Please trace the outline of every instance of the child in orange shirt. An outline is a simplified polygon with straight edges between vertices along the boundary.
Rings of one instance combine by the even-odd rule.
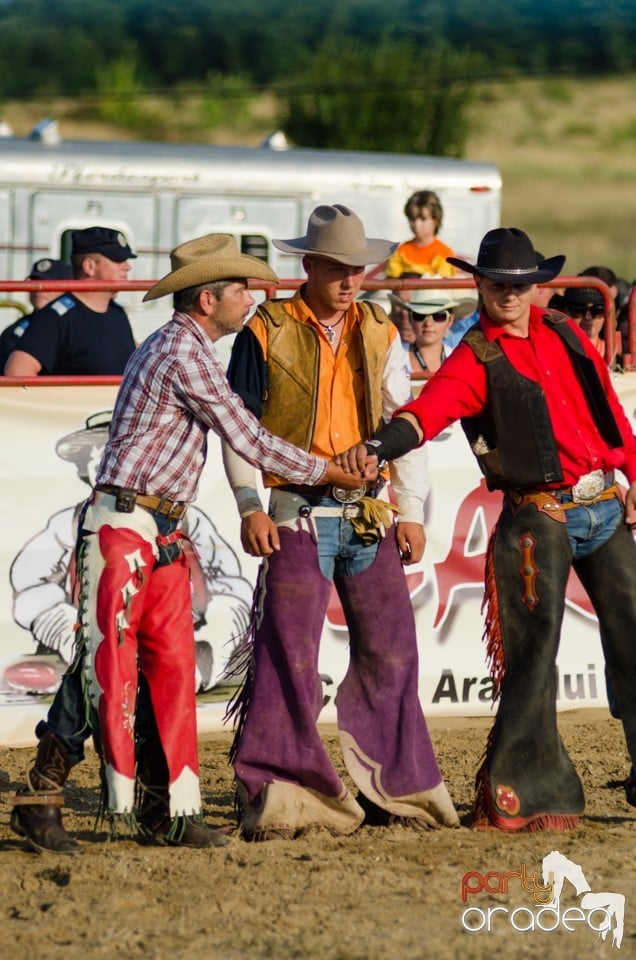
[[[386,263],[385,276],[395,278],[407,273],[428,276],[452,277],[457,273],[457,269],[446,261],[447,256],[454,256],[454,251],[437,237],[442,222],[443,212],[439,197],[433,191],[423,190],[413,194],[405,204],[404,213],[408,220],[414,239],[402,243]]]

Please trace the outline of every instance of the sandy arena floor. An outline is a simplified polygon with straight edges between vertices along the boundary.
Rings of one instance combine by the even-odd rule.
[[[161,960],[295,958],[330,960],[446,960],[500,957],[573,959],[636,955],[636,809],[627,806],[620,784],[628,767],[620,726],[602,709],[560,714],[560,730],[586,788],[587,810],[579,828],[569,833],[548,832],[511,836],[468,829],[473,780],[491,719],[438,719],[429,723],[441,764],[464,826],[422,834],[400,827],[364,828],[346,839],[320,833],[289,843],[249,844],[234,838],[223,850],[195,851],[143,846],[131,841],[111,843],[93,827],[98,795],[95,754],[74,770],[67,793],[66,824],[82,842],[83,852],[78,858],[31,854],[8,827],[10,799],[29,766],[33,750],[0,750],[0,875],[2,879],[0,950],[3,957],[39,960],[114,958]],[[468,872],[475,887],[491,871],[487,885],[496,891],[504,871],[541,876],[542,858],[555,849],[581,868],[593,893],[608,891],[626,896],[624,938],[618,953],[610,933],[603,942],[591,927],[601,926],[606,914],[580,912],[581,920],[563,923],[563,912],[580,904],[573,884],[563,884],[557,930],[536,930],[538,906],[517,877],[508,880],[508,893],[479,891],[462,903],[462,880]],[[208,822],[221,825],[232,821],[232,777],[225,758],[230,735],[218,735],[201,743],[202,786]],[[492,907],[503,907],[491,919],[491,930],[466,931],[465,924],[482,925]],[[323,736],[339,765],[336,732],[328,727]],[[554,913],[542,925],[555,925]]]

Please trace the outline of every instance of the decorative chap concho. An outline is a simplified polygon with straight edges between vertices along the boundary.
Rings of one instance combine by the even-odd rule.
[[[520,800],[515,791],[511,786],[498,784],[495,790],[495,806],[504,813],[510,816],[514,816],[518,814],[521,808]]]

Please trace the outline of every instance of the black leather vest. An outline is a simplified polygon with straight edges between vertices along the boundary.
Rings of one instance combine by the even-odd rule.
[[[489,395],[488,405],[482,416],[462,419],[462,426],[483,473],[489,490],[530,487],[561,482],[563,478],[558,452],[543,391],[540,385],[517,372],[496,342],[488,342],[480,327],[474,326],[462,338],[486,367]],[[566,316],[554,311],[543,314],[543,321],[561,337],[587,400],[590,411],[602,437],[612,447],[622,446],[623,442],[593,362],[586,354],[576,335],[568,325]]]

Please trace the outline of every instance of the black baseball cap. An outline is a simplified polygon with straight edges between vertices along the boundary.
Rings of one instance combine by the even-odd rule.
[[[71,255],[87,255],[93,253],[98,253],[115,262],[121,262],[136,257],[129,245],[124,234],[113,229],[102,227],[93,227],[73,232]]]
[[[26,279],[29,280],[62,280],[73,279],[73,271],[70,264],[62,260],[46,258],[42,258],[34,262]]]

